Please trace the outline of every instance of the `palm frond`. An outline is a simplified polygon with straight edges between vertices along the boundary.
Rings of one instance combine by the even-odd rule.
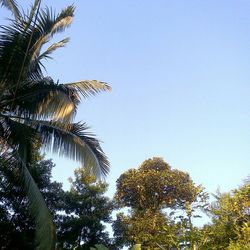
[[[52,119],[57,121],[68,122],[72,121],[77,110],[78,105],[81,99],[81,96],[85,98],[95,95],[103,91],[111,90],[111,87],[106,83],[94,80],[86,80],[72,83],[62,84],[58,84],[58,92],[51,93],[50,96],[40,107],[39,113],[41,114],[50,110],[55,111]]]
[[[58,42],[53,44],[50,46],[42,53],[38,56],[37,60],[40,61],[45,58],[47,58],[51,59],[50,54],[52,53],[59,48],[61,48],[65,46],[69,41],[69,38],[66,38]]]
[[[27,49],[27,46],[30,42],[30,46],[36,42],[36,37],[32,35],[32,31],[33,30],[29,29],[25,31],[23,25],[17,21],[13,20],[9,26],[1,26],[0,41],[0,78],[1,86],[4,82],[6,88],[15,88],[16,84],[24,79],[38,79],[42,77],[42,71],[39,64],[33,66],[31,71],[30,64],[30,58],[31,56],[29,52],[26,53]],[[23,69],[21,73],[21,69]],[[18,80],[20,77],[20,81]]]
[[[38,249],[43,250],[55,249],[55,230],[52,219],[41,194],[29,171],[29,162],[32,145],[36,142],[43,143],[46,149],[79,162],[98,176],[105,176],[109,170],[109,163],[97,139],[87,131],[88,128],[85,123],[71,123],[74,117],[81,99],[95,95],[102,91],[112,90],[106,83],[97,81],[82,81],[64,84],[55,83],[51,78],[44,78],[42,70],[42,60],[50,57],[51,53],[63,46],[68,42],[67,38],[51,45],[42,53],[42,48],[57,32],[61,32],[70,25],[74,12],[74,7],[70,6],[63,10],[57,15],[49,8],[40,11],[41,0],[35,0],[30,12],[21,16],[16,6],[15,0],[0,0],[1,4],[12,10],[16,18],[9,26],[0,26],[0,146],[0,158],[5,160],[13,167],[16,163],[22,186],[26,192],[29,200],[31,213],[36,222]],[[4,157],[5,153],[9,155],[8,159]]]
[[[11,92],[9,92],[2,98],[0,105],[0,109],[12,105],[12,109],[17,115],[26,117],[29,116],[32,118],[55,120],[60,120],[66,122],[72,121],[74,117],[77,107],[80,102],[81,96],[87,97],[98,93],[102,91],[108,90],[112,89],[105,83],[96,81],[84,81],[68,84],[59,84],[55,83],[51,78],[44,78],[38,81],[31,81],[23,82],[14,98]]]
[[[111,91],[111,88],[107,83],[98,81],[96,80],[85,80],[83,81],[76,82],[72,83],[69,83],[63,84],[63,86],[75,92],[79,92],[82,96],[86,98],[90,96],[93,96],[101,92],[102,91]]]
[[[98,177],[105,176],[109,173],[109,164],[108,160],[103,151],[100,145],[98,140],[91,133],[87,132],[88,128],[85,123],[80,123],[64,124],[56,122],[32,121],[32,126],[37,130],[39,134],[42,138],[42,142],[46,150],[57,154],[63,157],[67,157],[82,164],[82,166],[87,168]]]
[[[62,31],[69,26],[72,20],[74,10],[74,6],[70,6],[57,15],[53,14],[48,8],[38,13],[37,22],[33,23],[31,13],[28,21],[24,19],[21,23],[19,20],[12,20],[10,25],[6,26],[1,26],[0,43],[0,80],[1,84],[8,82],[9,85],[18,83],[24,79],[38,79],[43,77],[41,68],[42,64],[38,59],[42,47],[45,43],[49,41],[56,32]],[[59,47],[62,47],[68,41],[65,39],[60,42],[49,48],[49,49],[44,55],[50,53]],[[33,15],[41,2],[37,0],[34,6]],[[45,57],[40,57],[39,59],[43,59]],[[20,73],[20,69],[22,69],[21,76]]]
[[[46,70],[46,69],[42,62],[43,59],[52,59],[51,54],[56,50],[63,47],[69,42],[69,38],[66,38],[56,43],[54,43],[50,46],[43,52],[35,57],[34,57],[30,63],[30,70],[33,71],[33,68],[36,69],[36,67],[43,68]]]
[[[35,44],[33,45],[32,50],[32,60],[34,60],[40,53],[41,48],[44,44],[48,42],[49,40],[55,33],[63,31],[71,24],[74,12],[74,7],[72,6],[68,6],[67,8],[61,11],[61,13],[56,16],[52,10],[48,8],[48,7],[43,10],[40,11],[39,15],[37,20],[35,33],[34,35],[38,38]]]
[[[0,4],[10,10],[17,20],[18,19],[19,19],[21,15],[20,14],[20,10],[19,12],[18,6],[15,0],[0,0]]]
[[[0,105],[0,109],[4,110],[6,109],[8,110],[10,105],[13,113],[19,116],[35,118],[44,119],[51,119],[56,116],[61,115],[59,116],[67,117],[69,121],[74,116],[76,107],[80,101],[66,89],[62,87],[58,84],[54,82],[51,78],[44,78],[38,81],[30,81],[22,82],[16,95],[13,94],[13,92],[8,91],[2,96]]]
[[[34,120],[22,118],[19,118],[19,121],[15,121],[16,117],[5,117],[9,134],[6,140],[8,140],[9,144],[16,145],[23,145],[21,144],[29,145],[36,140],[41,141],[45,149],[46,150],[58,154],[59,156],[66,157],[82,164],[82,166],[89,169],[94,174],[99,177],[108,175],[109,169],[109,162],[102,149],[98,141],[94,136],[94,135],[87,131],[89,127],[84,123],[72,123],[68,124],[51,121]]]
[[[23,19],[24,23],[23,21],[24,26],[24,30],[25,30],[29,29],[31,24],[33,21],[40,6],[41,2],[41,0],[34,0],[34,2],[31,7],[27,15],[24,15],[24,21]]]
[[[7,116],[1,114],[0,119],[0,134],[2,139],[9,145],[13,148],[17,148],[19,145],[23,143],[28,144],[32,141],[34,141],[35,143],[36,134],[35,130],[28,126],[23,122],[23,119],[20,123],[16,118],[11,118]]]
[[[72,4],[61,11],[59,15],[57,15],[55,22],[51,30],[52,36],[55,33],[64,31],[71,23],[74,15],[75,8]]]

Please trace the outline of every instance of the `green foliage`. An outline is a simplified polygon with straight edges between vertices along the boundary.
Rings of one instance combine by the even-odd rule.
[[[85,249],[87,250],[97,244],[102,244],[108,246],[111,244],[108,233],[105,231],[105,227],[103,223],[108,223],[112,220],[110,216],[113,208],[113,204],[104,194],[107,188],[107,184],[101,181],[97,181],[95,176],[91,175],[88,171],[81,169],[77,169],[75,172],[75,179],[70,179],[71,185],[70,191],[65,193],[65,215],[61,215],[60,221],[59,223],[58,238],[60,245],[63,249]]]
[[[211,205],[210,210],[210,214],[212,218],[212,224],[204,226],[203,231],[207,236],[206,242],[202,249],[247,249],[250,243],[250,210],[249,212],[250,204],[250,184],[248,182],[238,189],[234,190],[230,193],[218,194],[216,197],[216,201]]]

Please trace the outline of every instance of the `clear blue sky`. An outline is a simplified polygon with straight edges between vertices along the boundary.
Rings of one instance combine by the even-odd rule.
[[[107,180],[110,185],[109,195],[114,194],[115,182],[119,175],[129,168],[136,167],[146,159],[155,156],[163,157],[172,167],[189,172],[196,184],[203,184],[209,192],[214,192],[219,186],[223,192],[239,186],[249,173],[250,165],[250,17],[250,0],[212,0],[208,1],[196,0],[122,0],[91,1],[79,0],[74,2],[77,9],[73,24],[63,35],[71,37],[70,45],[54,54],[54,60],[46,63],[48,74],[63,82],[85,79],[96,79],[108,82],[113,88],[112,93],[104,93],[83,102],[78,111],[77,120],[83,120],[92,126],[91,130],[103,141],[102,147],[110,159],[111,167],[110,174]],[[67,179],[78,164],[55,158],[57,166],[54,172],[54,178],[68,186]],[[42,2],[59,10],[73,1],[50,0]],[[57,36],[55,42],[61,38]],[[26,0],[19,3],[30,2]]]

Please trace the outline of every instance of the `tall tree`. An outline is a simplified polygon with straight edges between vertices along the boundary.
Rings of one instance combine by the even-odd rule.
[[[65,194],[65,214],[61,216],[61,219],[59,223],[59,228],[58,239],[62,248],[65,249],[84,249],[88,250],[98,244],[102,244],[107,246],[111,244],[108,233],[105,229],[105,225],[103,223],[111,223],[111,214],[113,207],[112,202],[108,199],[110,198],[103,196],[107,189],[107,184],[96,180],[96,177],[92,175],[87,171],[82,168],[75,170],[75,179],[70,179],[71,185],[70,191]]]
[[[34,144],[41,143],[48,150],[82,163],[86,167],[92,169],[94,173],[101,175],[108,173],[109,163],[98,142],[87,130],[86,123],[72,123],[82,96],[86,97],[111,89],[107,84],[97,81],[81,81],[73,83],[61,84],[43,74],[43,60],[51,57],[51,53],[57,49],[66,45],[69,39],[67,38],[53,44],[44,50],[44,45],[51,41],[52,37],[57,33],[62,31],[70,25],[74,14],[74,6],[69,6],[56,15],[50,8],[41,8],[41,0],[36,0],[28,13],[22,15],[14,9],[15,1],[1,1],[2,5],[7,6],[15,14],[15,19],[10,21],[9,26],[0,26],[0,142],[1,146],[0,151],[1,158],[11,168],[15,165],[15,171],[20,171],[20,182],[28,197],[31,212],[36,221],[37,243],[40,249],[55,249],[55,230],[52,218],[47,208],[43,198],[30,172],[29,165]]]
[[[123,213],[119,213],[113,226],[118,245],[132,245],[137,243],[141,243],[143,249],[159,249],[164,248],[168,249],[174,247],[178,249],[180,238],[180,228],[177,224],[173,215],[176,210],[187,211],[187,205],[196,202],[198,197],[202,194],[203,188],[194,184],[190,177],[187,173],[173,169],[165,162],[160,158],[154,158],[144,161],[138,169],[131,169],[122,174],[117,181],[117,189],[115,199],[120,208],[125,207],[130,208],[130,212],[127,216]]]

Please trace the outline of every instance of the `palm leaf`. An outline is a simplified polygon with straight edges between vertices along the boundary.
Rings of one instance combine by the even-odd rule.
[[[32,21],[33,23],[34,18],[36,15],[36,14],[40,7],[41,1],[42,0],[34,0],[34,2],[31,7],[29,12],[23,17],[24,30],[26,30],[30,28]]]
[[[61,116],[70,121],[74,116],[79,101],[76,96],[72,91],[67,89],[61,85],[56,83],[50,78],[44,78],[38,81],[30,81],[22,82],[16,95],[9,91],[1,98],[0,108],[4,109],[6,107],[7,111],[10,105],[12,106],[12,110],[14,111],[16,115],[26,117],[30,116],[33,120],[34,118],[45,119],[53,119],[53,117]]]
[[[36,1],[34,8],[28,20],[12,20],[10,26],[1,26],[0,45],[0,80],[1,84],[8,82],[9,88],[10,84],[15,85],[18,81],[18,85],[23,79],[38,79],[42,77],[41,63],[38,59],[40,52],[43,45],[50,40],[55,33],[62,31],[69,26],[72,20],[74,9],[72,5],[63,10],[59,15],[55,16],[48,8],[38,13],[37,22],[33,23],[32,19],[41,1]],[[53,45],[44,55],[50,53],[67,42],[67,38],[58,43]],[[43,59],[45,57],[40,57],[39,59]],[[20,73],[20,69],[22,69],[21,75]]]
[[[59,48],[63,47],[69,42],[69,38],[66,38],[58,42],[53,44],[47,48],[44,52],[39,55],[36,60],[39,62],[41,62],[41,60],[45,58],[46,59],[51,59],[53,58],[49,55]]]
[[[33,45],[36,41],[36,37],[33,36],[32,29],[24,30],[24,26],[17,21],[12,20],[11,25],[7,26],[1,26],[0,43],[0,80],[1,84],[0,88],[4,83],[4,87],[11,88],[15,89],[18,82],[29,79],[38,79],[42,77],[42,71],[39,64],[35,65],[33,63],[31,69],[30,59],[31,55],[29,51],[27,51],[27,44]],[[21,69],[23,69],[21,73],[20,72]]]
[[[111,91],[111,87],[104,82],[102,82],[95,80],[84,80],[86,81],[82,81],[71,83],[62,84],[65,88],[70,89],[75,92],[77,92],[78,91],[82,96],[86,98],[90,96],[93,96],[101,92],[102,91]]]
[[[74,13],[74,7],[69,5],[66,9],[62,10],[60,14],[56,16],[51,9],[48,8],[48,7],[43,10],[41,10],[38,16],[38,17],[36,25],[35,34],[34,34],[37,38],[37,42],[33,45],[32,50],[32,60],[34,60],[40,53],[41,48],[55,33],[63,31],[71,24]]]
[[[63,47],[69,42],[69,38],[66,38],[58,42],[53,44],[50,46],[43,52],[39,55],[38,55],[34,58],[33,59],[30,64],[30,69],[31,71],[37,67],[43,67],[45,71],[46,69],[42,62],[43,59],[52,59],[52,57],[50,56],[53,52],[59,48]]]
[[[41,141],[45,149],[46,150],[58,154],[59,156],[66,157],[82,164],[82,166],[89,169],[94,174],[99,177],[108,175],[109,169],[109,163],[107,158],[101,148],[98,140],[92,134],[87,131],[88,128],[85,123],[75,123],[67,124],[51,121],[35,120],[20,118],[18,123],[16,116],[12,118],[8,117],[5,117],[6,123],[5,127],[7,127],[8,134],[5,138],[8,142],[10,144],[18,146],[18,145],[23,144],[28,145],[36,140]]]
[[[16,119],[11,119],[10,117],[0,114],[0,125],[1,137],[9,146],[10,144],[12,148],[16,148],[22,143],[23,143],[27,144],[32,141],[35,140],[36,133],[34,129],[27,126],[26,124],[16,121]]]
[[[61,123],[56,122],[32,121],[32,124],[42,138],[42,141],[45,149],[54,153],[56,153],[60,156],[69,158],[82,164],[83,167],[87,168],[94,174],[99,177],[108,175],[109,170],[109,163],[107,158],[102,150],[98,141],[91,133],[87,132],[88,128],[85,123],[74,123],[65,125]]]
[[[23,82],[18,91],[15,97],[9,91],[2,99],[0,104],[0,108],[8,107],[11,103],[13,111],[15,110],[15,113],[20,116],[31,116],[31,118],[59,120],[63,122],[68,122],[73,120],[78,105],[82,96],[86,98],[87,97],[94,95],[102,91],[110,90],[111,88],[105,83],[93,80],[94,81],[83,81],[74,83],[66,84],[60,84],[54,83],[51,78],[43,78],[42,80],[36,81],[31,81]]]
[[[0,4],[10,10],[15,17],[15,18],[19,19],[21,15],[20,14],[20,10],[19,12],[18,6],[15,0],[0,0]]]

